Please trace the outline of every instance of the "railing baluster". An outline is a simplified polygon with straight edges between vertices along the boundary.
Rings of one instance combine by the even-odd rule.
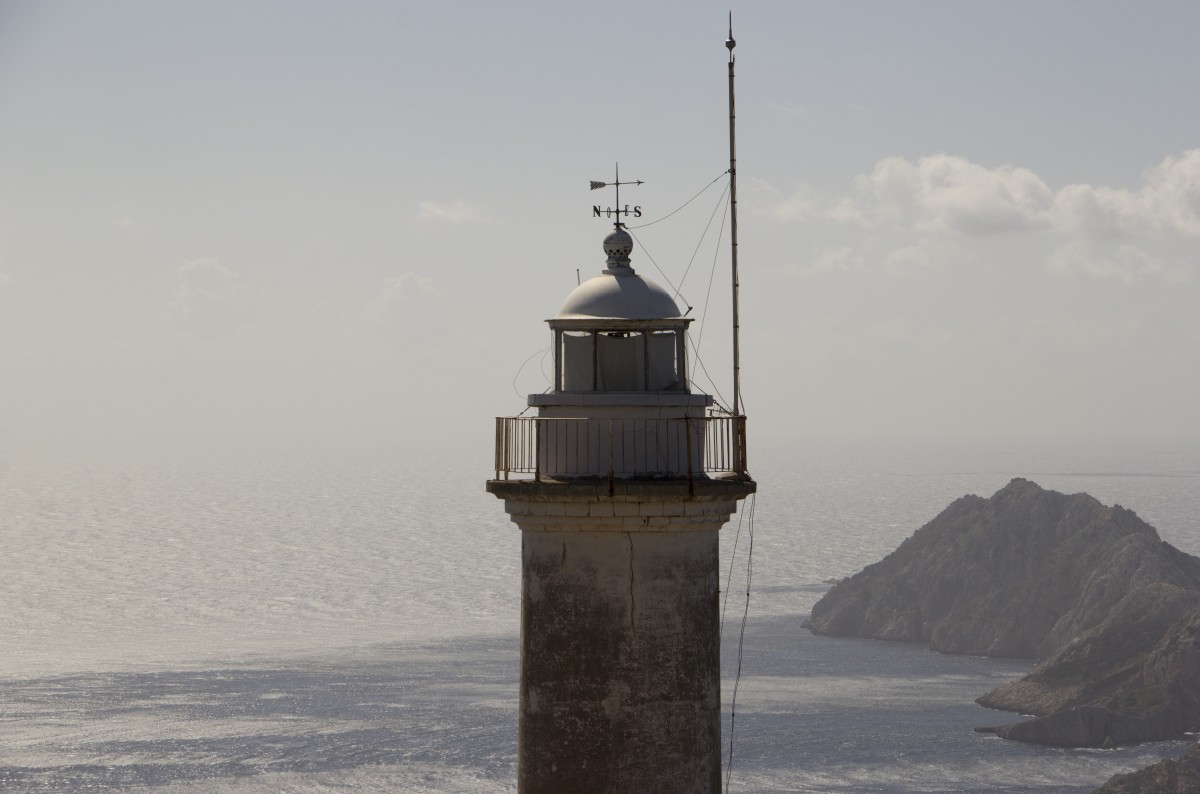
[[[713,445],[714,457],[714,466],[721,471],[726,471],[728,463],[728,455],[727,436],[725,432],[726,426],[723,417],[715,417],[716,421],[711,424],[710,429],[713,435],[709,443]]]
[[[704,417],[704,432],[701,434],[704,440],[704,471],[715,471],[720,469],[720,456],[716,454],[716,450],[713,445],[713,430],[714,428],[712,415]]]
[[[729,444],[730,438],[728,432],[721,432],[720,439],[721,463],[726,466],[730,463],[730,451]],[[721,418],[722,430],[728,431],[729,422],[727,418]]]
[[[709,471],[719,471],[721,467],[721,460],[720,451],[713,443],[713,432],[716,427],[713,422],[713,416],[708,416],[704,422],[704,470]]]
[[[537,481],[544,476],[602,476],[606,471],[602,456],[607,455],[608,477],[679,476],[684,473],[689,479],[709,473],[729,473],[746,474],[747,470],[746,416],[683,417],[675,418],[498,417],[496,421],[494,462],[497,479],[510,479],[513,474],[532,474]],[[607,450],[602,435],[605,431],[607,435]]]
[[[721,440],[723,463],[726,471],[732,471],[733,467],[733,459],[735,456],[733,446],[732,424],[727,417],[722,417]]]
[[[684,416],[684,424],[687,458],[687,478],[690,483],[693,477],[691,440],[690,425],[690,417]]]
[[[728,459],[727,434],[725,431],[727,423],[724,418],[717,417],[711,428],[714,437],[709,442],[713,444],[716,455],[715,465],[722,471],[727,470]]]
[[[738,420],[739,458],[739,473],[744,474],[748,472],[747,450],[746,427],[746,416],[741,416]]]
[[[648,420],[642,419],[642,455],[640,461],[641,466],[640,473],[647,474],[650,470],[647,460],[648,450],[647,428]],[[635,436],[634,442],[635,448],[637,444],[637,439]]]
[[[608,471],[610,483],[615,476],[614,467],[613,433],[613,419],[608,419],[608,440],[609,462],[609,467]]]

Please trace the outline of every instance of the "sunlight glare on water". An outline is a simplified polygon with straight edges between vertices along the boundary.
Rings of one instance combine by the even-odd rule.
[[[165,792],[309,792],[337,789],[486,792],[514,791],[520,538],[499,502],[482,490],[489,471],[463,463],[490,459],[482,446],[417,461],[400,450],[211,453],[186,455],[0,453],[0,628],[6,641],[0,660],[1,789],[10,790],[129,790],[152,786]],[[911,645],[813,637],[799,626],[828,583],[879,559],[954,499],[969,492],[988,497],[1015,476],[1132,508],[1184,551],[1199,551],[1200,454],[1172,452],[995,451],[803,446],[757,451],[753,584],[736,723],[733,790],[749,792],[1089,791],[1109,776],[1183,750],[1179,742],[1108,751],[1053,750],[1006,742],[971,730],[1017,718],[975,707],[974,697],[1029,668],[1025,662],[942,656]],[[744,596],[749,524],[736,518],[722,533],[722,581],[731,574],[722,648],[727,713]]]

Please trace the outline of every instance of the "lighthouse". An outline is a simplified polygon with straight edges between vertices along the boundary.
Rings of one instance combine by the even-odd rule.
[[[486,489],[501,499],[522,537],[518,787],[523,794],[578,792],[719,792],[721,787],[721,730],[719,596],[719,530],[756,486],[747,471],[745,416],[715,410],[712,396],[692,390],[688,374],[687,318],[667,291],[635,271],[630,256],[634,240],[621,223],[617,222],[603,241],[604,269],[572,290],[549,323],[554,361],[553,387],[527,399],[535,415],[497,418],[495,472]]]

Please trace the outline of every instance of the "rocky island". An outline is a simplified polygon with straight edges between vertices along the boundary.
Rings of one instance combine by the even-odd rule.
[[[1106,506],[1086,494],[1064,495],[1023,479],[1015,479],[991,497],[962,496],[881,561],[836,584],[814,607],[806,627],[818,634],[920,642],[939,652],[1033,659],[1039,662],[1029,674],[978,698],[983,706],[1034,715],[1032,720],[988,729],[1005,738],[1058,746],[1101,747],[1172,738],[1200,729],[1200,560],[1161,541],[1155,529],[1121,506]]]

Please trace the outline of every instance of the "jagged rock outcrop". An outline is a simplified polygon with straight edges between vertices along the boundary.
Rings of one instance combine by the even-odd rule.
[[[1149,791],[1158,794],[1194,794],[1200,791],[1200,744],[1196,744],[1177,759],[1165,759],[1158,763],[1135,772],[1115,775],[1096,791],[1095,794],[1144,794]]]
[[[1200,593],[1161,583],[1136,590],[1120,601],[1106,620],[1037,666],[1030,674],[982,696],[978,702],[989,707],[1041,715],[1037,719],[996,729],[1003,738],[1071,746],[1110,746],[1177,737],[1200,724]]]
[[[807,626],[815,633],[925,642],[940,652],[1042,659],[1030,675],[994,690],[978,700],[984,706],[1036,715],[1037,719],[994,729],[1004,738],[1066,746],[1109,746],[1173,737],[1200,726],[1200,560],[1177,550],[1160,540],[1155,530],[1126,508],[1105,506],[1086,494],[1067,495],[1045,490],[1028,480],[1016,479],[989,499],[969,495],[956,501],[882,561],[839,583],[815,606]]]

